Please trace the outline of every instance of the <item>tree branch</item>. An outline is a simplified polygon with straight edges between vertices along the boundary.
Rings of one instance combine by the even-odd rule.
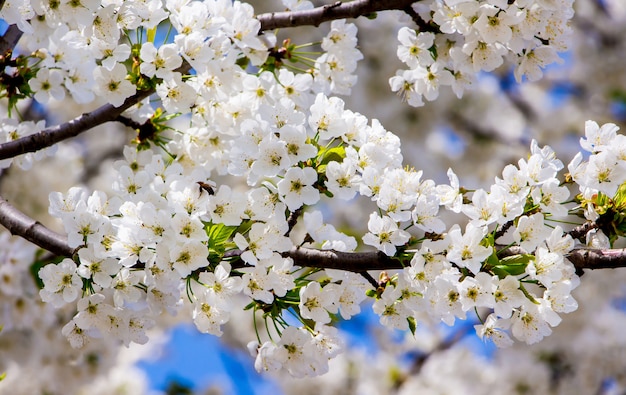
[[[411,4],[403,9],[404,12],[409,15],[416,25],[417,25],[420,32],[426,32],[441,33],[437,25],[433,23],[432,24],[426,21],[413,9]]]
[[[16,25],[10,25],[7,29],[5,33],[0,37],[0,55],[4,55],[9,51],[13,50],[17,44],[23,33]]]
[[[604,250],[585,248],[578,248],[570,252],[567,257],[575,266],[578,274],[581,274],[583,269],[602,269],[626,267],[626,249],[610,249]]]
[[[399,269],[403,268],[401,262],[386,255],[382,251],[362,252],[343,252],[331,250],[320,250],[300,247],[296,247],[287,252],[283,253],[283,256],[292,258],[296,266],[310,267],[326,269],[335,269],[356,272],[360,272],[372,270],[384,270]]]
[[[359,273],[374,270],[387,270],[402,269],[403,265],[400,261],[386,255],[381,251],[359,252],[343,252],[331,250],[322,250],[300,247],[295,247],[281,255],[294,259],[295,266],[343,270]],[[56,233],[17,209],[0,196],[0,224],[4,226],[14,235],[20,236],[40,247],[57,255],[72,257],[76,251],[68,245],[66,236]],[[579,274],[585,269],[602,269],[626,267],[626,249],[612,249],[604,250],[584,248],[578,248],[571,251],[567,257],[574,265]],[[235,258],[241,256],[242,250],[231,250],[225,253],[224,258]],[[517,247],[509,247],[504,255],[512,255],[523,252]],[[240,268],[246,265],[242,262],[233,263],[233,268]]]
[[[67,244],[67,238],[51,230],[23,213],[13,206],[0,196],[0,223],[4,226],[14,235],[18,235],[42,248],[60,256],[66,256],[71,257],[74,253],[74,249]]]
[[[402,269],[403,265],[400,261],[387,256],[380,251],[364,252],[342,252],[330,250],[320,250],[300,247],[296,247],[282,255],[293,258],[295,265],[307,267],[324,268],[360,272],[371,270],[387,270]],[[576,268],[577,272],[581,273],[583,269],[602,269],[626,267],[626,249],[615,249],[601,250],[582,247],[574,249],[566,256]],[[508,255],[512,255],[523,252],[512,247],[507,249]]]
[[[0,144],[0,160],[12,158],[25,153],[34,152],[53,145],[64,140],[74,137],[94,127],[107,122],[115,120],[121,113],[155,92],[154,88],[146,91],[141,91],[126,99],[120,107],[116,107],[110,104],[106,104],[95,110],[84,114],[74,119],[63,124],[48,128],[38,133],[34,134],[12,141],[6,143]],[[183,73],[188,72],[192,67],[186,62],[175,71]]]
[[[310,25],[318,27],[323,22],[340,19],[351,18],[355,18],[380,11],[391,10],[403,10],[420,0],[355,0],[348,2],[343,2],[339,1],[332,4],[323,6],[308,10],[266,13],[258,15],[257,18],[261,23],[261,31],[271,30],[279,28],[283,28]]]
[[[96,126],[113,120],[124,111],[152,94],[153,90],[141,91],[130,97],[119,107],[107,104],[91,112],[82,114],[82,115],[67,122],[44,130],[38,133],[23,137],[19,139],[5,143],[0,144],[0,160],[5,159],[12,158],[25,153],[34,152],[53,145],[64,140],[74,137]]]

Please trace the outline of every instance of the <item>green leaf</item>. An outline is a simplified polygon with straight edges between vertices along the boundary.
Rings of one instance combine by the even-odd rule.
[[[6,377],[6,372],[5,372],[1,374],[0,375],[0,381],[3,381]]]
[[[492,272],[498,276],[500,278],[498,279],[503,279],[510,275],[509,274],[506,270],[505,270],[497,266],[492,268]]]
[[[519,275],[524,273],[527,266],[529,262],[535,259],[533,254],[519,254],[500,259],[500,263],[494,266],[494,269],[502,270],[509,275]]]
[[[500,261],[497,255],[497,252],[494,247],[494,249],[492,249],[492,254],[487,258],[486,263],[489,267],[494,267],[500,264]]]
[[[320,165],[325,165],[332,161],[342,162],[346,155],[345,148],[342,146],[336,146],[338,147],[326,148],[321,148],[317,156],[317,161],[320,166],[319,172],[323,172]],[[325,172],[325,166],[324,169]]]
[[[211,224],[207,226],[207,233],[209,240],[208,245],[210,250],[213,250],[219,252],[224,252],[226,245],[226,243],[230,238],[237,228],[237,226],[226,226],[223,224]]]
[[[236,64],[240,67],[245,70],[248,66],[250,63],[250,59],[247,57],[241,57],[236,60]]]
[[[508,256],[501,259],[500,260],[501,264],[507,264],[507,265],[520,263],[527,264],[531,261],[535,259],[535,256],[532,254],[518,254],[516,255]]]
[[[410,315],[407,319],[409,327],[410,330],[413,336],[415,336],[416,326],[417,326],[415,318],[411,316]]]

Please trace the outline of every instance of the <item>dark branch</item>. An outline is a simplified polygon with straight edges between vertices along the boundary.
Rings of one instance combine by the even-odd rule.
[[[302,213],[303,209],[303,206],[290,213],[287,223],[288,221],[288,230],[285,234],[285,236],[289,236],[290,233],[293,229],[297,223],[298,219]]]
[[[0,145],[0,160],[5,159],[12,158],[25,153],[37,151],[78,135],[96,126],[113,120],[124,111],[152,94],[152,90],[148,91],[142,91],[130,97],[119,107],[115,107],[111,104],[107,104],[91,112],[82,115],[68,122],[46,129],[39,133],[34,134],[9,142]]]
[[[378,281],[375,280],[368,272],[364,271],[359,273],[373,286],[373,289],[377,289],[381,286]]]
[[[351,18],[355,18],[381,11],[390,10],[404,10],[417,0],[355,0],[348,2],[338,2],[309,10],[267,13],[256,16],[261,23],[261,31],[273,30],[273,29],[310,25],[318,27],[323,22],[340,19]]]
[[[582,273],[582,269],[604,269],[626,267],[626,249],[610,249],[604,250],[584,248],[580,248],[572,251],[566,257],[573,263],[579,274]]]
[[[40,223],[29,217],[7,202],[4,198],[0,197],[0,223],[9,230],[11,234],[20,236],[44,249],[57,255],[70,257],[74,255],[74,250],[67,243],[67,238],[51,230]]]
[[[568,233],[573,239],[578,240],[585,242],[585,238],[587,234],[590,230],[598,228],[598,225],[594,222],[587,222],[583,224],[578,226],[569,232]]]
[[[438,26],[430,23],[426,21],[409,5],[402,10],[409,15],[417,26],[420,32],[427,32],[440,33]]]
[[[494,236],[494,240],[498,240],[501,237],[507,232],[510,227],[514,225],[514,222],[512,221],[508,221],[499,229],[496,232]]]
[[[31,135],[6,143],[0,144],[0,160],[5,159],[12,158],[25,153],[34,152],[53,145],[64,140],[74,137],[94,127],[107,122],[115,120],[121,113],[155,92],[154,88],[146,91],[141,91],[126,99],[124,103],[119,107],[107,104],[91,112],[82,115],[68,122],[52,127],[46,129],[39,133]],[[192,67],[185,62],[177,71],[184,73],[188,72]]]
[[[7,29],[5,33],[0,37],[0,55],[3,55],[13,50],[17,44],[23,33],[16,25],[10,25]]]
[[[299,247],[295,247],[282,255],[286,257],[290,257],[294,260],[294,264],[300,266],[327,269],[335,269],[356,272],[362,272],[372,270],[381,270],[402,269],[403,267],[400,261],[387,256],[382,251],[362,252],[343,252],[331,250],[321,250]]]
[[[295,247],[281,255],[292,258],[296,266],[350,271],[360,273],[372,270],[387,270],[402,269],[404,265],[398,260],[387,256],[380,251],[362,252],[342,252],[331,250],[322,250],[300,247]],[[12,234],[20,236],[46,250],[60,256],[73,256],[75,252],[67,243],[67,238],[49,229],[20,211],[0,196],[0,223],[8,229]],[[570,252],[566,257],[572,262],[579,273],[584,269],[601,269],[626,267],[626,249],[615,249],[603,250],[583,248],[578,248]],[[238,250],[232,250],[225,253],[224,258],[235,258],[241,255],[242,251]],[[503,255],[511,255],[524,252],[517,247],[509,247]],[[238,268],[246,266],[241,262],[233,262],[233,268]]]

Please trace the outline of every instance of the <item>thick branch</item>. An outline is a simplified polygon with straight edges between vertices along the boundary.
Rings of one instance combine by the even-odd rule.
[[[567,257],[574,265],[576,268],[578,273],[582,273],[582,269],[602,269],[626,267],[626,249],[611,249],[605,250],[582,248],[571,251]]]
[[[362,252],[342,252],[330,250],[322,250],[300,247],[294,247],[290,251],[283,253],[283,256],[292,258],[297,266],[351,271],[356,273],[372,270],[387,270],[402,269],[403,267],[400,261],[387,256],[380,251]],[[67,238],[49,229],[20,211],[0,196],[0,224],[6,227],[12,234],[20,236],[44,249],[60,256],[73,256],[75,251],[67,243]],[[626,249],[613,249],[603,250],[583,248],[578,248],[570,252],[567,257],[574,265],[579,273],[584,269],[601,269],[626,267]],[[243,251],[237,250],[232,250],[225,253],[225,258],[232,258],[240,256]],[[507,249],[503,255],[510,255],[523,252],[517,247],[512,247]],[[243,265],[234,263],[233,267],[242,267]]]
[[[329,250],[319,250],[300,247],[302,248],[294,248],[282,255],[293,258],[295,265],[308,267],[336,269],[357,272],[372,270],[385,270],[402,269],[403,267],[400,261],[390,258],[380,251],[364,252],[341,252]],[[604,250],[584,248],[576,248],[566,256],[574,265],[579,274],[584,269],[602,269],[626,267],[626,249],[612,249]],[[507,249],[508,254],[503,255],[510,255],[524,252],[514,247]]]
[[[283,254],[283,256],[290,257],[294,260],[294,264],[300,266],[327,269],[335,269],[356,272],[361,272],[371,270],[382,270],[401,269],[403,267],[400,261],[393,259],[380,251],[366,252],[342,252],[331,250],[320,250],[307,248],[297,247]]]
[[[317,26],[324,22],[333,20],[349,18],[355,18],[381,11],[390,10],[403,10],[410,6],[417,0],[356,0],[348,2],[338,2],[309,10],[267,13],[256,16],[261,23],[261,31],[271,30],[279,28],[302,26],[308,25]]]
[[[23,213],[6,201],[4,198],[0,197],[0,223],[9,230],[11,234],[20,236],[44,249],[60,256],[66,256],[71,257],[74,253],[74,249],[70,248],[67,242],[67,238],[51,230]]]
[[[289,257],[293,259],[296,266],[305,267],[344,270],[358,273],[370,270],[384,270],[399,269],[404,268],[399,261],[387,256],[380,251],[362,252],[343,252],[331,250],[321,250],[303,247],[294,247],[289,251],[282,253],[283,257]],[[244,252],[239,250],[230,250],[225,253],[224,258],[235,258],[240,256]],[[232,268],[241,268],[247,265],[243,262],[234,262]]]

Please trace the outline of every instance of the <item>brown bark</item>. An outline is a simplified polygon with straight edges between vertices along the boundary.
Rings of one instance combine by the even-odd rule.
[[[318,26],[323,22],[340,19],[351,18],[355,18],[381,11],[390,10],[403,10],[412,5],[417,0],[353,0],[355,1],[344,2],[338,1],[332,4],[326,5],[309,10],[299,11],[273,12],[258,15],[257,18],[261,23],[261,31],[300,26]]]

